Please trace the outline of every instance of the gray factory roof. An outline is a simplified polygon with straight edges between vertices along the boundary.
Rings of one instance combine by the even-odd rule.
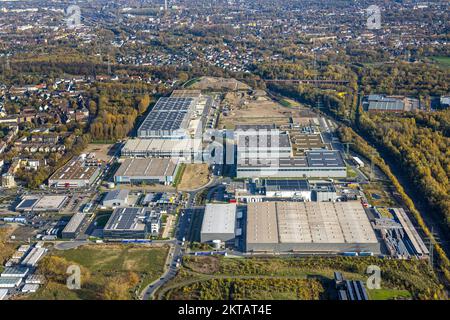
[[[245,131],[237,132],[237,140],[238,148],[242,149],[263,148],[289,148],[291,145],[289,135],[278,130],[267,130],[262,131],[260,130],[258,131],[251,131],[253,132]]]
[[[277,127],[273,124],[239,124],[235,126],[235,130],[237,131],[240,130],[244,131],[249,130],[273,130]]]
[[[80,226],[86,215],[86,213],[80,212],[76,212],[72,217],[69,222],[65,227],[62,232],[65,233],[73,233],[77,231]]]
[[[366,214],[360,202],[354,201],[350,202],[260,202],[248,204],[247,219],[247,243],[370,243],[377,243],[377,239]]]
[[[99,166],[87,166],[85,160],[79,158],[79,157],[75,157],[63,166],[56,170],[54,174],[48,180],[89,180],[94,175],[98,174]]]
[[[177,153],[181,151],[197,150],[201,150],[201,139],[178,139],[174,140],[162,139],[141,139],[131,139],[127,141],[122,150],[122,153],[133,152],[148,152],[152,151],[159,152],[172,153]]]
[[[103,200],[103,202],[108,201],[118,200],[122,200],[122,201],[126,200],[129,194],[129,190],[122,189],[118,189],[118,190],[109,191],[105,196]]]
[[[16,211],[20,211],[31,210],[36,203],[40,198],[40,196],[24,196],[21,201],[16,207]]]
[[[369,110],[394,110],[401,111],[404,109],[404,105],[402,101],[369,101],[368,111]]]
[[[185,119],[189,117],[189,113],[192,109],[193,103],[197,100],[190,97],[178,98],[180,97],[164,97],[159,99],[153,108],[148,114],[139,128],[138,131],[145,130],[176,130],[184,127],[183,122],[187,125]]]
[[[312,151],[307,151],[306,156],[309,167],[341,167],[345,166],[344,162],[341,155],[339,151],[333,150],[316,150]]]
[[[27,196],[23,197],[21,201],[16,208],[16,211],[29,211],[33,210],[36,211],[47,211],[45,210],[53,211],[57,211],[61,209],[66,202],[68,196],[60,195],[49,195],[41,196],[35,195],[37,196]]]
[[[236,208],[236,204],[206,204],[201,231],[202,234],[209,233],[216,233],[220,234],[227,233],[234,233],[235,231]]]
[[[148,158],[144,159],[126,159],[121,165],[115,174],[115,176],[131,176],[129,177],[138,176],[138,177],[147,176],[151,177],[172,176],[176,169],[178,160],[174,159]]]
[[[286,180],[266,179],[265,182],[265,187],[267,191],[306,191],[310,190],[309,182],[306,180]]]
[[[325,148],[325,145],[320,134],[298,134],[292,137],[296,148],[299,149],[305,150],[310,149],[320,149]]]
[[[367,97],[368,103],[368,110],[384,110],[388,111],[391,110],[398,111],[402,111],[404,108],[404,102],[400,99],[392,97],[388,97],[381,95],[370,95]]]
[[[140,208],[128,207],[126,208],[116,208],[113,212],[107,223],[104,228],[104,230],[108,230],[115,231],[124,230],[139,231],[145,229],[145,219],[148,213],[149,208]]]
[[[282,167],[280,168],[299,167],[324,168],[331,167],[345,167],[345,164],[339,151],[333,150],[316,150],[312,151],[306,151],[306,156],[290,157],[281,156],[279,157],[239,157],[238,164],[243,167]]]
[[[238,161],[239,166],[246,167],[283,167],[287,168],[296,167],[307,167],[306,157],[289,157],[269,158],[247,157],[240,157]]]

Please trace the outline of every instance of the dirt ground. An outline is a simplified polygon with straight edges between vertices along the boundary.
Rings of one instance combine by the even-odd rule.
[[[97,159],[101,160],[106,162],[110,160],[114,151],[114,144],[88,144],[88,145],[83,152],[84,153],[95,153]]]
[[[219,128],[224,128],[233,129],[238,124],[272,124],[274,123],[278,125],[287,124],[290,117],[297,118],[301,117],[302,108],[297,104],[286,103],[286,107],[273,100],[262,91],[259,90],[253,93],[241,92],[230,92],[226,94],[223,103],[224,107],[230,110],[221,114],[219,122]]]
[[[215,77],[201,77],[198,81],[194,82],[189,88],[191,89],[210,90],[222,91],[227,90],[247,90],[251,88],[244,83],[234,79],[221,78]]]
[[[178,186],[178,191],[188,191],[196,189],[201,187],[208,183],[209,179],[209,173],[208,164],[204,163],[199,164],[186,164],[186,165],[181,181]]]

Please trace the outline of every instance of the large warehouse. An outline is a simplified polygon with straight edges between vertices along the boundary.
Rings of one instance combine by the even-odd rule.
[[[129,139],[121,150],[121,157],[140,157],[144,158],[149,157],[183,157],[187,159],[196,159],[201,157],[201,139],[179,139],[175,140],[159,139],[136,139]]]
[[[220,240],[223,242],[228,242],[234,240],[235,236],[236,218],[236,204],[206,204],[205,211],[202,224],[201,233],[201,242],[210,242],[214,240]]]
[[[178,160],[166,158],[149,158],[137,159],[131,158],[133,159],[126,159],[121,165],[115,174],[114,179],[116,183],[129,183],[133,184],[148,183],[156,183],[169,184],[173,182],[177,173],[179,165],[178,164]]]
[[[278,130],[271,130],[259,129],[257,130],[237,131],[236,135],[238,159],[282,157],[290,157],[292,154],[292,150],[289,135]]]
[[[82,188],[89,187],[93,184],[95,180],[99,175],[101,171],[99,165],[91,165],[92,163],[83,156],[75,157],[66,164],[60,168],[56,170],[54,174],[49,178],[48,183],[49,187],[64,188]]]
[[[363,252],[380,253],[380,247],[365,211],[360,202],[353,201],[349,202],[261,202],[249,203],[247,209],[246,252],[293,252],[316,253]]]
[[[347,171],[346,166],[339,151],[331,150],[317,150],[313,151],[306,151],[306,156],[292,157],[266,158],[238,157],[237,169],[236,170],[238,178],[260,178],[264,177],[281,178],[308,178],[347,177]]]
[[[195,117],[196,104],[198,99],[191,97],[162,97],[157,102],[153,108],[148,114],[141,125],[138,129],[138,138],[145,138],[172,139],[181,139],[190,137],[192,129],[195,133],[196,128],[190,128],[191,118]]]

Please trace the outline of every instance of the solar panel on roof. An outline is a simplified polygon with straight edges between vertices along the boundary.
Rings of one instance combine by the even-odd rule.
[[[25,200],[20,204],[20,208],[27,207],[31,207],[36,203],[38,199],[27,199]]]

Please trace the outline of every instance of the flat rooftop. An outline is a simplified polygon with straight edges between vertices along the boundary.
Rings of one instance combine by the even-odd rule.
[[[150,158],[143,159],[126,159],[121,165],[115,174],[115,176],[141,177],[146,176],[153,177],[170,176],[174,175],[177,166],[178,160],[174,159]]]
[[[321,149],[325,148],[325,145],[320,134],[296,134],[296,135],[292,137],[295,148],[304,150],[315,149]]]
[[[205,211],[202,224],[201,233],[203,234],[210,233],[214,234],[216,233],[221,234],[225,233],[234,234],[235,230],[236,212],[237,204],[206,204]]]
[[[201,139],[180,139],[176,140],[160,139],[156,139],[152,138],[148,139],[129,139],[125,144],[122,150],[122,153],[145,153],[149,152],[168,153],[178,153],[184,151],[197,150],[201,151]]]
[[[272,130],[276,129],[276,126],[273,124],[239,124],[235,126],[235,130],[237,131],[240,130],[244,131],[251,130]]]
[[[16,207],[16,211],[23,211],[32,210],[32,209],[36,203],[40,198],[40,196],[24,196],[21,201]]]
[[[106,201],[118,200],[122,200],[122,201],[126,200],[129,194],[129,190],[123,189],[117,189],[119,190],[114,190],[107,192],[104,198],[103,197],[103,202]]]
[[[240,167],[283,167],[287,168],[292,167],[309,167],[314,168],[345,167],[345,164],[339,151],[333,150],[312,150],[310,151],[306,151],[306,156],[287,157],[282,155],[278,157],[258,157],[244,156],[244,153],[240,157],[238,153],[238,163]]]
[[[290,148],[291,146],[289,135],[276,130],[263,131],[247,131],[237,132],[237,144],[239,149],[247,150],[251,150],[254,148]]]
[[[306,156],[309,167],[345,167],[345,164],[343,160],[342,156],[340,152],[335,150],[315,150],[311,151],[307,151]]]
[[[56,209],[60,209],[66,201],[67,200],[67,196],[61,195],[51,195],[49,196],[44,196],[34,205],[33,210],[41,210]]]
[[[77,158],[71,160],[66,164],[55,171],[55,173],[51,176],[49,180],[89,180],[94,175],[98,172],[98,166],[85,166],[84,161]]]
[[[346,243],[377,243],[377,239],[362,205],[357,200],[347,202],[264,202],[248,203],[247,218],[247,243],[329,243],[333,244]]]
[[[77,231],[82,222],[86,216],[86,213],[80,212],[76,212],[71,218],[69,222],[65,227],[62,232],[65,233],[73,233]]]
[[[21,201],[17,207],[16,206],[16,211],[43,211],[47,210],[54,211],[60,210],[66,202],[68,196],[62,195],[47,195],[43,196],[27,196],[23,197]]]
[[[128,207],[126,208],[116,208],[113,212],[106,225],[105,224],[104,230],[113,231],[141,231],[145,229],[145,220],[148,209],[146,208],[140,208]]]
[[[310,186],[308,181],[299,179],[297,180],[284,180],[270,179],[266,179],[264,183],[265,187],[267,191],[308,191],[310,190]]]
[[[138,132],[147,130],[151,131],[166,130],[172,130],[185,129],[188,124],[189,113],[193,110],[196,100],[195,98],[189,97],[180,98],[178,97],[164,97],[160,98],[139,127]]]

